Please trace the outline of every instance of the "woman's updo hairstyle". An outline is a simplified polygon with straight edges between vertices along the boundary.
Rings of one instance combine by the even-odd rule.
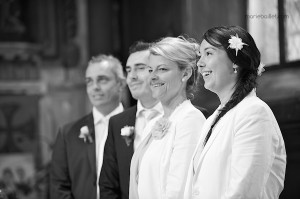
[[[165,37],[154,43],[152,45],[150,49],[150,54],[154,55],[158,55],[176,63],[181,71],[189,67],[192,69],[192,73],[191,77],[187,80],[186,93],[188,99],[193,99],[197,86],[198,79],[199,77],[197,63],[197,53],[199,50],[199,44],[194,39],[190,38],[186,38],[182,36],[177,37]]]

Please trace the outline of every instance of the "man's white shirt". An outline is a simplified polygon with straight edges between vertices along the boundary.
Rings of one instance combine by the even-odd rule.
[[[120,113],[124,110],[123,105],[120,103],[118,107],[115,108],[112,112],[105,116],[101,113],[100,113],[94,106],[92,111],[94,120],[95,132],[95,136],[96,144],[95,142],[96,158],[97,178],[97,182],[99,181],[100,173],[103,161],[103,158],[104,148],[108,133],[108,124],[110,117]],[[100,192],[98,184],[97,186],[97,199],[101,198],[100,197]]]
[[[142,102],[138,101],[137,104],[136,120],[135,127],[135,133],[134,146],[134,150],[136,150],[139,145],[147,135],[148,134],[143,133],[145,127],[150,121],[162,116],[164,111],[163,112],[163,108],[160,102],[158,103],[153,107],[149,109],[145,108],[141,103]]]

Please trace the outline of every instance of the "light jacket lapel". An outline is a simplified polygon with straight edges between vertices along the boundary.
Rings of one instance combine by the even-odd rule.
[[[221,132],[222,128],[228,123],[224,121],[220,121],[225,118],[221,118],[218,122],[218,123],[213,130],[213,131],[208,141],[203,149],[203,151],[201,153],[199,162],[196,168],[198,169],[195,171],[199,170],[200,167],[203,159],[206,154],[210,148],[216,138]],[[256,96],[256,94],[255,89],[251,91],[243,100],[248,99],[251,97]],[[237,108],[235,106],[234,108],[230,110],[230,111],[225,114],[229,115],[227,114],[232,114],[233,109]],[[204,132],[208,132],[209,129],[206,129],[208,130]],[[216,117],[216,116],[217,115],[213,116]]]
[[[197,164],[196,162],[195,175],[197,175],[197,173],[198,173],[202,163],[203,159],[208,151],[209,151],[210,148],[214,142],[214,141],[219,134],[220,134],[222,129],[225,124],[225,122],[220,123],[217,127],[216,125],[216,127],[213,131],[210,137],[202,151],[198,162]],[[200,138],[203,140],[201,143],[203,144],[204,139],[206,138],[204,137]],[[197,147],[201,147],[203,146],[199,146]],[[205,135],[206,137],[206,134]]]
[[[203,159],[213,143],[217,136],[220,134],[223,127],[226,123],[225,121],[221,122],[222,118],[221,118],[218,123],[213,130],[213,131],[208,141],[202,151],[199,160],[199,162],[194,165],[196,165],[195,169],[195,173],[197,173],[197,172],[201,166]],[[208,132],[213,121],[212,119],[208,127],[203,127],[203,132],[205,132],[205,136],[201,136],[200,139],[204,139],[200,141],[203,145],[203,142],[206,136],[207,132]],[[256,96],[256,92],[254,88],[243,100],[243,101],[250,98],[254,96]],[[209,119],[208,117],[207,123],[210,118],[213,119],[217,116],[217,112],[215,112]],[[226,113],[228,116],[228,114],[232,114],[233,109],[231,109],[230,112]],[[194,160],[195,155],[194,153],[193,160]],[[197,148],[199,147],[203,147],[201,146],[197,146]]]

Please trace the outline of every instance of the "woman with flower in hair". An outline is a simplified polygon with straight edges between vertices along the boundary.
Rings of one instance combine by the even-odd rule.
[[[217,94],[221,103],[215,112],[208,118],[203,127],[201,135],[190,165],[184,198],[231,199],[235,198],[250,199],[277,199],[283,189],[286,165],[286,154],[284,142],[280,129],[274,116],[268,105],[256,96],[256,80],[263,70],[260,58],[260,53],[251,35],[243,29],[237,26],[229,27],[215,27],[208,30],[204,35],[200,48],[200,57],[198,64],[205,83],[205,88]]]
[[[186,39],[182,37],[166,37],[157,42],[150,48],[149,67],[151,74],[149,81],[153,97],[159,99],[164,109],[164,115],[155,121],[148,124],[143,132],[148,135],[135,152],[131,162],[130,179],[130,190],[129,199],[179,198],[184,189],[187,175],[188,166],[200,135],[199,131],[206,120],[202,112],[193,106],[190,100],[193,96],[193,92],[198,79],[197,54],[199,46],[195,41]]]

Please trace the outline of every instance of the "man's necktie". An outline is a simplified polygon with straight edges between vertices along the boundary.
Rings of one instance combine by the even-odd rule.
[[[147,135],[144,135],[144,131],[145,127],[149,122],[150,121],[160,113],[157,110],[153,109],[144,109],[139,112],[139,114],[138,119],[136,123],[136,130],[137,132],[135,136],[135,141],[134,148],[136,149],[138,146]]]

